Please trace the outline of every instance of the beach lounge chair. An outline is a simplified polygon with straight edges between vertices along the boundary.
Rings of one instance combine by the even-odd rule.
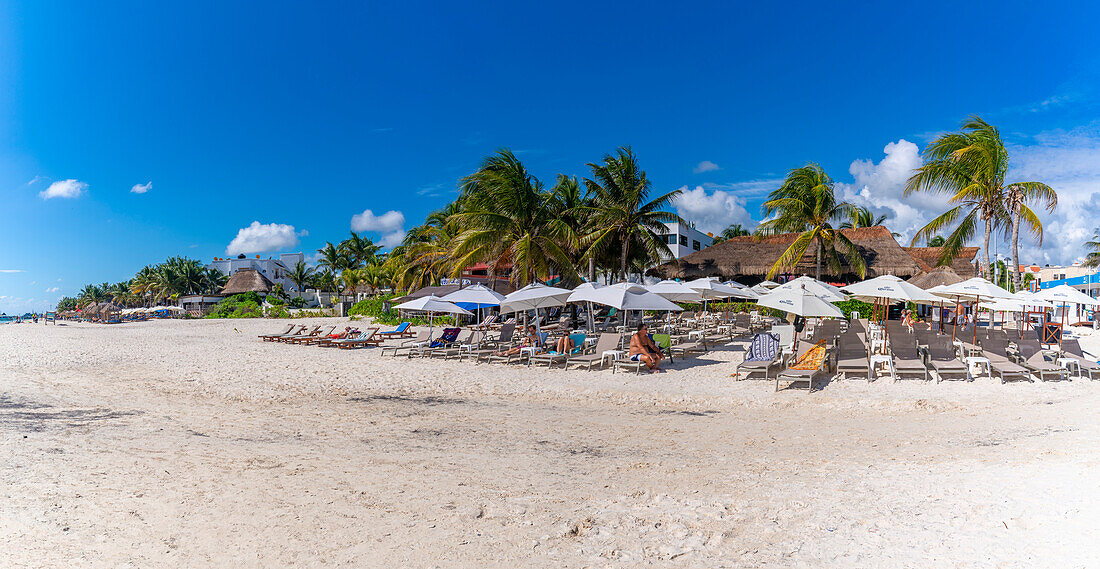
[[[1037,340],[1033,339],[1025,339],[1016,341],[1019,351],[1019,356],[1021,365],[1034,373],[1039,375],[1041,381],[1046,381],[1046,376],[1050,375],[1056,378],[1064,379],[1068,379],[1068,370],[1054,363],[1047,361]]]
[[[922,376],[926,380],[930,379],[928,370],[924,364],[917,349],[916,341],[914,335],[906,331],[897,330],[889,334],[889,343],[893,358],[894,371],[897,376],[912,375]]]
[[[260,335],[258,336],[261,340],[266,341],[271,341],[270,339],[275,337],[287,335],[292,333],[294,329],[298,325],[290,324],[287,329],[279,333],[274,334]],[[302,326],[303,330],[306,326]]]
[[[564,363],[568,360],[569,356],[579,354],[583,352],[586,334],[582,333],[575,333],[568,335],[573,342],[574,348],[568,353],[561,353],[554,351],[548,351],[544,353],[534,355],[528,358],[528,365],[535,363],[546,363],[548,368],[555,363]]]
[[[792,388],[796,382],[807,381],[809,393],[813,391],[813,380],[817,374],[824,370],[826,358],[826,350],[824,341],[815,344],[799,341],[797,356],[789,366],[778,373],[776,377],[776,389],[777,393],[781,382],[788,381],[788,388]]]
[[[359,338],[361,334],[361,331],[357,329],[351,328],[346,333],[342,332],[338,334],[332,334],[315,337],[312,341],[313,345],[323,347],[331,346],[333,342],[350,339]]]
[[[322,326],[318,325],[307,333],[294,334],[277,337],[273,340],[286,343],[292,342],[297,339],[316,336],[320,333]]]
[[[500,316],[496,314],[491,314],[486,317],[482,322],[475,325],[471,326],[470,330],[481,331],[487,331],[493,328],[494,325]]]
[[[1078,340],[1063,338],[1061,346],[1061,357],[1076,360],[1076,367],[1079,377],[1083,377],[1087,373],[1090,380],[1095,379],[1094,375],[1100,372],[1100,364],[1093,360],[1087,358],[1083,353]]]
[[[837,355],[836,372],[846,378],[850,374],[862,374],[870,382],[871,376],[869,351],[863,338],[859,332],[850,329],[839,337]]]
[[[509,352],[517,346],[504,346],[502,345],[485,356],[485,361],[489,363],[500,362],[509,363],[513,361],[522,361],[530,355],[529,351],[521,351],[509,354],[500,352]],[[548,335],[546,332],[538,334],[538,345],[529,347],[539,347],[543,346]],[[523,341],[526,342],[526,334]]]
[[[1003,340],[987,339],[985,343],[982,347],[984,355],[989,361],[991,372],[999,376],[1002,384],[1006,382],[1006,378],[1018,378],[1031,380],[1030,373],[1027,369],[1010,361],[1008,353],[1008,342]]]
[[[329,335],[333,334],[337,326],[331,326],[328,331],[320,332],[309,336],[293,337],[286,338],[282,341],[292,344],[307,344]]]
[[[593,352],[570,355],[565,362],[565,367],[575,364],[579,364],[586,365],[590,371],[598,363],[602,369],[604,361],[603,353],[607,351],[617,350],[622,335],[618,333],[605,333],[599,334]]]
[[[474,338],[477,331],[468,330],[465,336],[445,346],[441,346],[427,349],[425,355],[430,358],[438,356],[444,359],[452,357],[459,357],[462,351],[469,349],[466,347],[474,345]]]
[[[477,349],[467,349],[462,351],[459,355],[459,359],[470,358],[478,362],[483,358],[487,358],[498,351],[511,346],[516,326],[515,322],[509,322],[504,324],[498,337],[479,341]]]
[[[337,347],[343,349],[359,348],[367,346],[380,346],[384,340],[377,336],[378,328],[371,328],[365,332],[361,332],[358,338],[342,341],[338,340],[332,343]]]
[[[260,336],[265,341],[275,342],[280,338],[298,335],[305,333],[308,327],[304,325],[300,325],[298,326],[292,326],[292,328],[297,328],[296,330],[292,329],[290,332],[283,334]]]
[[[410,338],[414,336],[414,333],[410,330],[411,322],[403,322],[393,330],[389,331],[378,332],[378,336],[384,339],[395,338]]]
[[[704,353],[708,352],[708,348],[705,335],[701,334],[697,341],[682,342],[677,344],[670,345],[670,354],[678,354],[685,357],[693,353]]]
[[[949,337],[931,337],[927,346],[927,363],[935,373],[937,383],[950,375],[960,375],[966,379],[970,380],[969,366],[958,360],[956,356],[956,352]]]
[[[734,375],[740,379],[747,379],[754,373],[763,372],[765,381],[770,379],[770,373],[773,368],[777,369],[781,364],[781,357],[782,351],[778,335],[768,332],[763,332],[755,335],[749,346],[748,352],[744,360],[736,367]]]
[[[444,328],[440,336],[423,345],[412,348],[405,353],[410,358],[418,356],[420,357],[429,356],[432,351],[436,349],[446,348],[457,342],[457,338],[462,328],[454,327]]]
[[[419,333],[416,337],[405,340],[399,344],[386,346],[383,346],[380,355],[384,356],[388,350],[395,358],[400,352],[408,351],[414,348],[429,342],[430,338],[430,334],[427,330]]]

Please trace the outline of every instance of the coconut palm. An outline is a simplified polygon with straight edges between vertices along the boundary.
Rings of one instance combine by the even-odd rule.
[[[291,271],[286,275],[295,285],[297,292],[301,293],[310,282],[315,272],[313,268],[308,266],[303,260],[299,260]]]
[[[326,242],[325,246],[316,251],[320,256],[318,262],[318,266],[324,269],[331,271],[336,274],[351,266],[350,260],[347,255],[331,242]]]
[[[781,186],[769,194],[769,198],[763,205],[764,216],[772,218],[760,224],[756,236],[761,237],[786,233],[800,233],[795,240],[774,264],[767,275],[768,280],[774,278],[778,272],[795,268],[812,245],[814,249],[815,263],[815,277],[820,279],[823,261],[838,275],[841,270],[840,253],[844,254],[851,268],[863,279],[866,274],[866,264],[857,246],[834,226],[834,222],[851,219],[854,205],[844,202],[837,202],[834,190],[834,182],[818,164],[811,163],[790,171]]]
[[[679,216],[665,210],[682,191],[678,189],[649,200],[651,184],[629,147],[620,147],[614,156],[606,154],[600,164],[588,163],[593,175],[584,181],[592,201],[590,223],[592,230],[585,238],[588,248],[586,255],[590,257],[616,246],[619,252],[619,274],[625,279],[632,248],[642,253],[652,264],[672,254],[660,236],[665,230],[664,222],[683,222]]]
[[[751,232],[743,227],[741,223],[729,225],[713,238],[715,244],[738,237],[751,235]]]
[[[876,218],[869,208],[860,206],[853,206],[850,211],[850,216],[848,220],[841,223],[839,227],[842,229],[855,228],[862,228],[878,226],[883,224],[887,217],[886,215],[880,215]]]
[[[930,247],[941,247],[945,245],[945,240],[941,235],[936,235],[928,239],[927,245]]]
[[[457,274],[464,267],[477,262],[486,262],[491,266],[512,263],[511,280],[518,285],[549,279],[555,268],[567,276],[576,274],[565,248],[572,238],[567,224],[555,214],[550,196],[539,180],[529,173],[521,162],[510,150],[503,149],[485,159],[477,171],[463,178],[462,210],[450,217],[463,229],[454,242],[452,274]]]
[[[1088,251],[1085,260],[1085,265],[1088,267],[1096,267],[1100,266],[1100,227],[1095,232],[1092,240],[1085,243],[1085,246]]]
[[[1034,202],[1042,203],[1051,211],[1056,205],[1056,195],[1050,187],[1038,182],[1004,183],[1010,158],[996,128],[974,114],[962,123],[960,132],[944,134],[929,143],[924,152],[926,161],[906,183],[905,196],[917,191],[948,193],[953,207],[930,222],[914,236],[913,242],[929,238],[941,229],[955,225],[954,229],[945,240],[939,264],[945,265],[955,258],[977,230],[979,223],[984,226],[981,266],[984,274],[989,266],[989,241],[993,231],[1010,225],[1013,250],[1013,282],[1018,284],[1018,236],[1021,223],[1026,224],[1041,243],[1042,233],[1041,222],[1027,204]]]
[[[569,229],[568,233],[571,238],[565,245],[566,251],[573,265],[578,267],[582,262],[587,261],[587,270],[590,281],[595,279],[595,258],[590,256],[585,259],[584,248],[581,243],[580,237],[586,233],[590,225],[591,211],[592,202],[587,193],[576,177],[559,174],[555,185],[551,190],[551,208]]]
[[[371,239],[363,237],[354,232],[350,232],[350,237],[341,242],[336,248],[347,260],[348,268],[358,269],[373,259],[381,247],[373,243]]]

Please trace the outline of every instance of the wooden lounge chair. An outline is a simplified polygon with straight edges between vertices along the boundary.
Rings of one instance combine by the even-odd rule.
[[[280,342],[289,343],[295,340],[307,337],[315,336],[320,333],[322,326],[318,325],[311,330],[307,333],[303,333],[299,334],[276,337],[275,340]]]
[[[566,369],[571,365],[576,364],[586,365],[590,371],[598,363],[602,369],[604,361],[603,352],[617,349],[622,335],[618,333],[609,333],[605,332],[600,334],[594,347],[592,352],[570,355],[565,362]]]
[[[817,374],[824,370],[826,355],[825,342],[821,341],[817,344],[812,344],[799,340],[797,356],[787,368],[780,371],[776,377],[776,389],[778,393],[781,381],[789,381],[788,388],[792,388],[796,382],[804,381],[808,382],[808,391],[813,392],[813,380]]]
[[[1046,381],[1046,376],[1050,375],[1056,378],[1064,379],[1068,379],[1068,370],[1054,363],[1047,361],[1037,340],[1033,339],[1023,339],[1016,342],[1019,350],[1020,364],[1032,372],[1039,375],[1041,381]]]
[[[349,329],[346,333],[332,334],[317,337],[311,341],[313,345],[323,347],[330,347],[334,342],[352,339],[359,338],[362,332],[356,329]]]
[[[686,358],[689,354],[696,353],[704,353],[709,352],[705,335],[700,334],[699,340],[679,343],[670,345],[670,353],[675,355],[676,353]]]
[[[403,322],[393,330],[389,331],[378,332],[378,336],[384,339],[395,338],[410,338],[414,336],[414,333],[410,330],[411,322]]]
[[[445,345],[427,349],[424,355],[430,358],[438,356],[444,359],[451,357],[458,357],[466,347],[473,345],[473,339],[476,332],[469,329],[463,337]]]
[[[768,332],[757,333],[750,344],[748,352],[744,360],[738,364],[735,370],[735,375],[740,379],[747,379],[754,373],[763,372],[765,381],[769,379],[772,369],[778,369],[782,362],[782,349],[778,335]]]
[[[277,341],[281,338],[299,335],[305,333],[309,326],[301,325],[296,327],[297,329],[285,334],[271,335],[263,336],[263,341],[268,341],[273,342]]]
[[[914,375],[922,376],[926,380],[930,379],[928,370],[924,364],[917,349],[915,337],[907,331],[903,332],[899,330],[890,334],[888,338],[894,362],[894,370],[897,376]]]
[[[279,333],[274,334],[260,335],[258,336],[261,340],[266,341],[271,341],[271,338],[287,335],[292,333],[296,325],[290,324],[287,329]],[[306,326],[302,326],[303,330]]]
[[[427,330],[419,333],[415,338],[407,339],[399,344],[393,345],[383,346],[380,355],[384,356],[389,350],[395,358],[401,352],[410,350],[429,341],[430,339],[430,334]]]
[[[860,333],[852,329],[839,336],[836,368],[836,372],[846,378],[850,374],[862,374],[870,382],[871,376],[869,351]]]
[[[999,375],[1002,384],[1006,382],[1006,377],[1011,378],[1015,377],[1031,381],[1030,373],[1027,369],[1010,361],[1008,354],[1008,342],[1003,340],[988,339],[982,347],[983,352],[989,361],[992,373]]]
[[[358,338],[334,341],[330,344],[342,349],[360,348],[368,345],[380,346],[383,340],[377,336],[378,328],[371,328],[365,332],[361,332]]]
[[[1068,358],[1076,360],[1076,368],[1078,372],[1078,377],[1083,377],[1087,373],[1090,380],[1096,379],[1094,375],[1100,373],[1100,364],[1093,360],[1087,358],[1083,353],[1078,340],[1063,338],[1061,346],[1061,357]]]
[[[927,348],[928,358],[927,363],[935,373],[937,383],[950,375],[959,375],[970,381],[970,367],[957,359],[955,350],[949,337],[930,337]]]
[[[325,337],[333,333],[337,326],[332,326],[327,332],[319,332],[316,334],[308,336],[287,338],[283,341],[287,343],[296,344],[307,344],[309,343]]]

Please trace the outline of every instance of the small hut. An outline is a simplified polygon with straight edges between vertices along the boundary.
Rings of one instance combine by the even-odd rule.
[[[958,254],[949,264],[953,271],[964,280],[976,276],[974,260],[979,252],[979,247],[963,247]],[[938,266],[943,247],[906,247],[905,249],[921,267],[924,272],[930,272]]]
[[[233,274],[228,280],[226,285],[219,293],[226,296],[250,292],[255,292],[262,295],[268,294],[275,285],[257,270],[253,269],[242,269]]]
[[[799,234],[789,233],[758,239],[752,236],[736,237],[711,246],[680,259],[670,261],[650,270],[649,274],[663,278],[690,279],[715,276],[748,284],[762,281],[775,263],[797,238]],[[858,247],[867,267],[867,278],[889,274],[904,278],[918,274],[923,269],[897,242],[889,230],[881,225],[867,228],[839,230]],[[812,245],[795,267],[787,269],[785,273],[814,275],[816,268],[816,258]],[[833,274],[826,263],[822,263],[822,274],[838,280],[852,281],[860,279],[841,254],[842,269],[840,274]]]
[[[909,280],[909,283],[926,290],[936,286],[945,286],[955,284],[964,280],[952,267],[946,266],[941,266],[927,272],[923,272]]]

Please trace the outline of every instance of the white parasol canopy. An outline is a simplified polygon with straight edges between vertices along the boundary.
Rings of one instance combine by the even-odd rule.
[[[697,291],[702,298],[706,300],[729,298],[754,298],[740,289],[723,284],[714,279],[708,278],[701,278],[685,283],[685,285],[690,288]]]
[[[515,312],[529,310],[535,310],[548,307],[561,306],[565,304],[572,291],[565,289],[549,286],[539,283],[532,283],[506,296],[501,303],[501,312]]]
[[[568,302],[590,302],[612,307],[621,310],[638,310],[679,311],[683,309],[661,296],[648,291],[639,285],[628,283],[617,283],[619,284],[604,287],[583,289],[579,287],[568,297]]]
[[[466,287],[443,296],[442,300],[448,301],[454,303],[475,304],[477,308],[497,306],[500,305],[505,296],[481,284],[474,284]]]
[[[1051,302],[1037,298],[1035,294],[1028,290],[1025,289],[1018,291],[1013,295],[1015,300],[1026,307],[1045,308],[1053,308],[1055,305]]]
[[[428,295],[398,305],[394,307],[399,310],[403,310],[415,312],[425,312],[434,314],[439,313],[447,313],[465,315],[472,315],[472,313],[458,306],[452,302],[442,299],[433,295]]]
[[[884,299],[895,301],[904,301],[925,304],[934,304],[942,302],[942,298],[892,275],[884,275],[843,287],[841,290],[850,294],[858,300],[873,301]]]
[[[781,286],[780,284],[773,281],[768,280],[764,280],[756,286],[764,287],[770,290]]]
[[[1043,289],[1033,295],[1035,299],[1043,300],[1058,304],[1076,304],[1092,306],[1096,306],[1100,305],[1100,301],[1087,295],[1068,285],[1063,284],[1052,288]]]
[[[937,295],[954,300],[963,301],[973,301],[981,299],[1013,299],[1012,293],[978,276],[964,281],[950,285],[943,286],[940,290],[934,291]]]
[[[702,300],[702,296],[694,289],[681,282],[670,280],[664,280],[646,287],[651,292],[657,294],[668,300],[676,302],[697,302]]]
[[[843,317],[843,313],[836,306],[812,293],[804,287],[776,290],[759,298],[756,304],[766,307],[773,308],[804,317]]]
[[[830,302],[839,302],[847,300],[847,296],[843,294],[839,288],[807,276],[800,276],[784,284],[771,288],[772,292],[779,290],[796,289],[803,286],[811,293]]]

